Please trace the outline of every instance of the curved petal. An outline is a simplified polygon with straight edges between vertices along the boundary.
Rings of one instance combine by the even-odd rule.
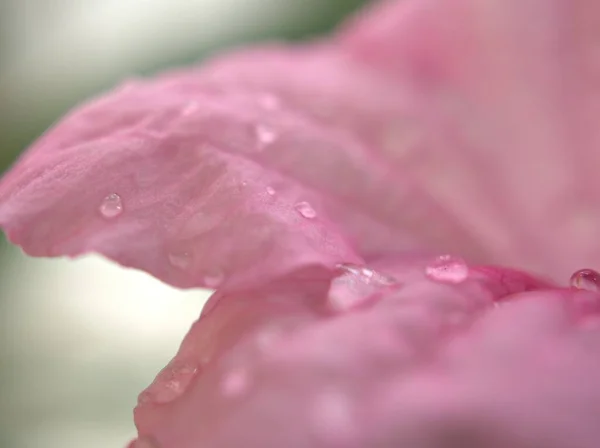
[[[444,198],[448,207],[464,217],[465,223],[503,237],[491,237],[487,241],[495,262],[534,269],[548,275],[565,275],[583,265],[598,265],[600,260],[596,229],[600,223],[600,191],[596,170],[600,161],[598,121],[600,8],[594,0],[563,1],[559,0],[457,1],[426,0],[422,1],[384,2],[373,7],[372,14],[359,15],[339,36],[346,50],[361,62],[413,87],[415,95],[429,108],[434,126],[429,130],[446,142],[447,146],[429,147],[417,175],[426,191],[436,198]],[[485,191],[485,202],[472,202],[473,190]],[[452,169],[452,163],[462,169]]]
[[[388,446],[443,447],[452,441],[456,446],[517,447],[544,446],[594,448],[600,435],[593,421],[600,409],[598,381],[584,381],[600,373],[599,357],[590,355],[600,342],[598,322],[600,298],[597,293],[550,288],[526,275],[497,268],[472,268],[469,278],[457,285],[424,279],[425,260],[387,263],[385,274],[403,278],[403,283],[390,287],[376,300],[350,312],[327,314],[328,282],[315,271],[305,272],[299,284],[289,279],[264,289],[220,296],[189,332],[178,355],[143,395],[135,414],[141,440],[152,440],[157,448],[264,446],[298,448]],[[181,367],[200,366],[191,379],[186,377]]]
[[[413,181],[409,169],[389,162],[397,153],[389,151],[382,137],[398,117],[419,114],[406,91],[351,62],[334,48],[318,44],[299,48],[277,47],[242,52],[210,63],[205,68],[167,74],[153,80],[133,82],[74,111],[30,149],[0,184],[0,223],[12,241],[37,256],[76,255],[91,251],[99,252],[125,265],[142,269],[169,283],[181,287],[204,286],[215,288],[225,281],[240,283],[258,282],[310,264],[332,266],[339,262],[359,262],[362,257],[416,247],[461,250],[473,258],[482,257],[478,247],[465,229]],[[406,129],[405,145],[421,145],[421,140]]]

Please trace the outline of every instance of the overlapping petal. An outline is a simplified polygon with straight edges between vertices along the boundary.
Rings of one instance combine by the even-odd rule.
[[[582,378],[599,373],[599,357],[590,355],[600,342],[597,323],[600,304],[598,294],[585,291],[550,290],[542,283],[512,271],[472,267],[470,278],[459,284],[436,283],[424,278],[424,262],[412,261],[383,271],[403,278],[404,283],[390,288],[376,301],[357,311],[332,316],[324,311],[328,285],[312,272],[312,282],[301,281],[302,288],[289,279],[264,290],[224,296],[193,326],[178,355],[143,396],[135,417],[141,437],[163,448],[263,446],[316,447],[395,447],[436,448],[452,446],[473,447],[513,447],[562,446],[594,447],[600,434],[593,422],[600,409],[597,383]],[[177,398],[164,402],[155,398],[180,376],[173,370],[197,362],[200,369]],[[246,336],[239,340],[240,327]],[[573,418],[565,418],[566,409]]]
[[[388,145],[398,116],[417,118],[418,111],[406,90],[353,63],[335,48],[317,44],[303,48],[275,47],[232,55],[200,69],[167,74],[154,80],[133,82],[74,111],[31,148],[0,184],[0,222],[13,242],[21,245],[29,254],[41,256],[74,255],[97,251],[125,265],[142,269],[173,285],[218,287],[223,282],[259,282],[311,264],[328,266],[403,249],[460,249],[475,257],[482,256],[472,237],[413,180],[410,169],[396,165]],[[424,144],[407,129],[402,131],[406,146]]]
[[[595,238],[599,195],[594,171],[597,158],[596,47],[600,9],[590,0],[383,1],[351,23],[330,41],[241,51],[195,68],[129,84],[76,110],[33,146],[0,185],[0,223],[13,241],[35,256],[75,255],[93,250],[181,287],[206,286],[220,288],[188,335],[176,357],[141,396],[135,419],[142,439],[162,448],[229,447],[395,447],[428,448],[449,446],[594,448],[600,438],[594,416],[600,415],[598,382],[584,379],[598,377],[598,294],[558,289],[510,270],[472,267],[457,281],[433,281],[425,275],[430,251],[456,251],[471,261],[508,263],[560,279],[581,266],[600,263]],[[369,270],[356,266],[334,267],[342,262],[359,264],[368,261]]]
[[[371,14],[361,14],[339,35],[345,47],[357,60],[412,86],[414,94],[426,103],[437,124],[436,136],[449,145],[431,148],[416,175],[432,196],[447,201],[449,208],[462,211],[466,224],[475,214],[489,217],[485,227],[491,235],[486,240],[494,261],[536,270],[547,275],[565,276],[582,265],[599,265],[600,251],[596,242],[600,215],[600,185],[597,180],[596,168],[600,160],[598,126],[600,61],[598,50],[600,35],[600,7],[592,0],[529,0],[523,1],[467,0],[451,1],[423,0],[375,4]],[[474,189],[484,189],[487,203],[476,202],[477,206],[472,208]],[[456,164],[462,166],[462,171],[451,168]]]

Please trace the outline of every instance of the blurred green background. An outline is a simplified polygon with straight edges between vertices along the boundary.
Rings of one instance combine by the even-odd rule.
[[[76,261],[29,259],[0,238],[0,448],[123,447],[134,434],[131,412],[138,394],[170,358],[206,299],[207,291],[176,291],[142,273],[121,269],[95,256]],[[368,0],[0,0],[0,171],[4,171],[18,154],[75,104],[125,78],[151,74],[165,68],[195,63],[210,54],[234,45],[263,40],[300,40],[325,32]]]

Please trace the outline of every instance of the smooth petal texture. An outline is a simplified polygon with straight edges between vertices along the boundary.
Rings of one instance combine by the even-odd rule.
[[[386,263],[385,274],[404,279],[364,308],[339,314],[327,313],[327,284],[316,272],[305,272],[300,284],[289,278],[264,290],[218,297],[189,333],[173,363],[189,363],[190,358],[201,361],[202,368],[181,396],[167,403],[152,402],[145,395],[135,414],[141,437],[154,441],[157,447],[170,448],[261,446],[265,447],[318,448],[333,447],[498,448],[562,447],[594,448],[600,435],[596,421],[600,407],[600,387],[595,379],[600,372],[600,359],[593,354],[600,344],[599,328],[600,296],[592,292],[555,289],[518,272],[492,268],[472,268],[469,279],[459,284],[444,284],[424,278],[426,259]]]
[[[529,268],[551,276],[566,276],[576,268],[600,264],[597,230],[600,223],[600,186],[598,182],[600,87],[600,8],[594,0],[507,0],[460,0],[456,1],[424,0],[420,1],[388,1],[374,6],[372,13],[359,15],[339,36],[345,47],[358,60],[413,88],[414,95],[427,105],[433,125],[428,130],[447,145],[427,148],[415,173],[426,191],[463,217],[464,222],[491,235],[486,241],[494,262]]]
[[[298,48],[273,48],[237,54],[212,63],[202,69],[168,74],[151,81],[131,83],[74,111],[31,148],[0,184],[0,223],[12,241],[34,256],[77,255],[92,251],[99,252],[123,264],[145,270],[168,283],[182,287],[204,286],[215,288],[224,282],[254,284],[310,264],[332,267],[339,262],[359,262],[365,257],[409,249],[459,250],[474,259],[485,259],[475,239],[413,180],[410,170],[396,164],[385,140],[398,119],[419,113],[407,92],[351,62],[334,48],[317,44]],[[102,213],[103,201],[119,198],[118,212]],[[406,146],[419,146],[423,142],[408,129]]]
[[[174,285],[220,287],[173,360],[141,396],[135,419],[141,436],[134,448],[330,447],[597,448],[600,393],[598,378],[599,296],[594,293],[554,288],[518,272],[489,267],[465,269],[469,277],[447,283],[424,278],[431,251],[455,251],[472,261],[513,264],[565,281],[572,270],[600,263],[596,241],[597,203],[593,150],[597,145],[595,74],[598,8],[590,1],[528,0],[407,0],[376,5],[371,15],[362,15],[329,42],[245,50],[192,69],[129,84],[77,110],[33,146],[0,185],[0,223],[11,239],[31,254],[50,256],[98,251],[127,266],[141,268]],[[410,251],[402,260],[380,257]],[[340,261],[362,265],[333,269]]]

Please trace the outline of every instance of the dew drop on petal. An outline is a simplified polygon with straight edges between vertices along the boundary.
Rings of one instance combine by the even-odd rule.
[[[452,283],[457,284],[462,282],[467,279],[469,272],[468,266],[462,258],[449,255],[442,255],[437,258],[425,268],[425,275],[430,279],[438,282],[447,283]]]
[[[274,196],[276,193],[275,189],[269,186],[266,189],[267,194],[271,196]]]
[[[594,270],[588,269],[581,269],[572,274],[570,280],[570,284],[573,288],[590,291],[600,291],[600,274]]]
[[[244,370],[241,369],[237,370],[233,370],[227,373],[223,378],[221,386],[221,390],[223,394],[227,396],[232,397],[242,394],[247,389],[248,385],[248,373]]]
[[[367,268],[365,268],[361,266],[350,264],[341,264],[336,267],[344,273],[352,274],[356,275],[360,275],[364,272],[370,270]]]
[[[259,145],[263,147],[272,144],[277,138],[277,133],[271,128],[265,125],[257,125],[255,129],[256,137],[258,141]]]
[[[191,255],[187,252],[171,252],[168,257],[170,264],[177,268],[181,269],[185,269],[190,266],[191,260]]]
[[[329,306],[333,311],[340,312],[351,310],[369,301],[377,293],[383,289],[396,283],[395,279],[368,268],[349,264],[343,264],[338,266],[342,274],[332,280],[328,295],[328,302]]]
[[[296,210],[304,217],[308,219],[316,218],[317,214],[316,212],[308,202],[303,201],[298,203],[295,206]]]
[[[99,210],[102,216],[108,219],[117,218],[123,211],[123,206],[121,197],[117,193],[112,193],[105,197],[100,205]]]
[[[220,286],[224,281],[225,275],[222,270],[214,270],[204,275],[204,281],[205,285],[209,288],[216,288]]]

